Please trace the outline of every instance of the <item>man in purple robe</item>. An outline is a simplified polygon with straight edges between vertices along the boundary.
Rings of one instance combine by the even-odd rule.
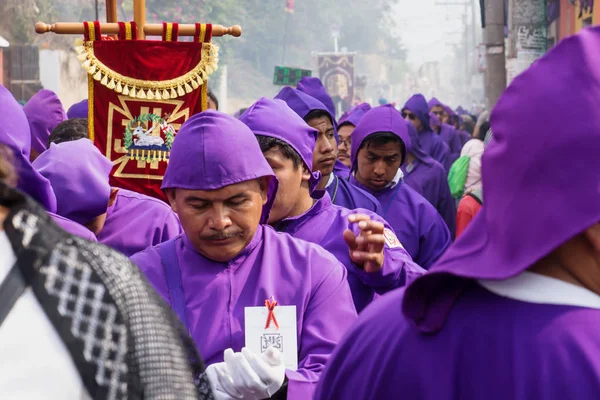
[[[407,160],[406,149],[412,147],[407,124],[398,112],[391,104],[374,108],[365,114],[353,132],[352,153],[352,173],[351,182],[368,191],[378,199],[383,207],[385,220],[389,222],[399,239],[414,261],[427,270],[444,252],[451,243],[451,235],[446,224],[437,211],[430,203],[402,180],[403,175],[401,165]]]
[[[309,126],[282,101],[262,98],[245,112],[240,118],[256,135],[264,156],[274,172],[279,182],[277,196],[268,222],[278,231],[288,233],[294,237],[318,244],[333,254],[348,269],[348,279],[356,309],[359,313],[378,294],[382,294],[411,282],[425,271],[413,262],[401,245],[389,224],[373,212],[360,208],[353,211],[332,204],[327,192],[316,189],[321,173],[312,171],[312,153],[318,132]]]
[[[305,93],[321,102],[326,108],[333,120],[334,127],[337,128],[336,123],[336,107],[331,97],[327,92],[320,79],[316,77],[304,77],[298,82],[297,89],[298,90]],[[349,168],[339,159],[335,161],[334,172],[338,177],[347,178],[349,174]],[[336,142],[338,139],[336,130],[336,132]]]
[[[338,135],[339,139],[338,150],[338,160],[342,162],[349,170],[351,167],[351,158],[350,156],[352,139],[351,135],[356,126],[364,114],[372,108],[368,103],[363,103],[358,105],[343,115],[338,124]]]
[[[407,124],[411,141],[411,145],[407,148],[407,160],[402,166],[404,182],[424,197],[433,205],[444,220],[450,232],[453,239],[456,233],[456,204],[449,187],[446,171],[443,166],[433,159],[420,148],[419,138],[415,128],[412,124]]]
[[[109,184],[109,175],[113,164],[103,156],[88,138],[71,141],[64,141],[58,145],[54,144],[34,162],[34,167],[51,182],[58,201],[58,214],[88,227],[97,236],[98,241],[128,256],[177,236],[182,230],[176,215],[167,204],[159,200],[121,188],[111,188]],[[52,133],[54,140],[62,141],[61,138],[73,138],[88,130],[84,119],[70,119],[59,125]],[[57,132],[64,136],[56,136]]]
[[[439,135],[441,139],[445,142],[449,149],[448,163],[451,165],[460,155],[463,144],[457,129],[455,127],[444,121],[448,121],[447,112],[453,110],[439,102],[436,98],[432,98],[428,104],[430,111],[429,115],[430,119],[430,128]]]
[[[56,94],[49,90],[43,89],[36,93],[26,104],[23,108],[29,122],[31,137],[31,141],[30,160],[33,162],[47,147],[48,139],[53,129],[67,118],[62,103]]]
[[[448,172],[452,164],[449,161],[450,151],[448,145],[430,128],[429,113],[429,108],[427,102],[422,94],[415,94],[408,100],[402,110],[402,116],[414,126],[419,134],[419,141],[423,150],[442,165]]]
[[[68,109],[67,113],[67,117],[68,119],[77,118],[88,118],[88,101],[89,100],[86,99],[74,104]]]
[[[278,369],[256,370],[248,366],[248,374],[254,376],[246,381],[221,379],[222,390],[235,398],[234,394],[252,391],[248,384],[255,383],[258,391],[252,398],[264,399],[273,396],[272,389],[268,394],[259,389],[273,371],[284,385],[277,384],[278,396],[287,393],[287,399],[311,399],[320,373],[335,345],[355,319],[356,314],[346,276],[346,269],[333,256],[318,245],[299,240],[265,226],[277,192],[277,181],[263,155],[256,139],[248,127],[238,120],[225,114],[210,110],[192,117],[183,124],[173,144],[170,161],[162,185],[174,210],[178,213],[184,232],[172,240],[134,255],[132,259],[144,272],[155,288],[177,313],[190,332],[199,350],[210,369],[234,375],[231,358],[253,358],[244,347],[245,331],[257,321],[244,319],[249,309],[264,306],[268,298],[276,301],[278,306],[294,306],[297,330],[298,370],[281,370],[281,377]]]
[[[29,124],[23,109],[8,90],[0,84],[0,109],[7,117],[0,127],[0,142],[12,150],[14,157],[14,164],[19,176],[17,188],[26,193],[43,206],[47,213],[52,216],[56,223],[62,227],[65,231],[92,241],[96,241],[95,236],[86,228],[74,222],[55,214],[57,210],[57,202],[55,194],[49,181],[37,172],[30,162],[30,146],[31,140]]]
[[[337,133],[335,120],[325,105],[318,100],[298,90],[288,87],[284,87],[275,98],[283,101],[310,126],[318,130],[318,137],[314,148],[312,169],[321,172],[321,179],[318,188],[327,190],[331,198],[332,203],[350,209],[363,208],[374,212],[382,216],[382,211],[379,202],[370,194],[349,183],[347,178],[337,176],[334,170],[334,166],[337,160]]]
[[[492,116],[494,136],[483,157],[484,206],[470,226],[428,274],[415,281],[409,288],[388,294],[363,313],[358,323],[340,345],[321,380],[316,399],[350,399],[359,400],[396,398],[398,393],[408,399],[464,400],[597,399],[600,392],[600,342],[597,337],[600,319],[600,181],[600,121],[596,99],[600,98],[599,28],[592,28],[565,39],[514,80],[495,106]]]

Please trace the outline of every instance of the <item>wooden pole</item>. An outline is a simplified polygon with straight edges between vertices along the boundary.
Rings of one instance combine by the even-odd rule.
[[[116,0],[106,0],[106,18],[107,22],[111,23],[115,23],[118,21],[117,12],[117,4]]]
[[[36,33],[41,34],[49,32],[53,32],[57,34],[73,34],[84,35],[84,27],[82,23],[60,22],[53,24],[47,24],[43,22],[38,22],[35,26]],[[242,28],[238,25],[228,27],[213,24],[212,35],[216,37],[228,35],[239,37],[242,33]],[[142,28],[146,36],[162,36],[163,27],[162,24],[146,24]],[[101,23],[100,27],[103,34],[119,34],[119,28],[117,23]],[[195,24],[179,24],[179,36],[194,36],[195,32]]]
[[[138,30],[138,40],[145,40],[145,34],[144,30],[146,19],[146,13],[145,0],[134,0],[134,21],[136,22]]]

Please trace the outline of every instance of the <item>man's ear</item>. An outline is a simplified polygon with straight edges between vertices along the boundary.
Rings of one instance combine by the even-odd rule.
[[[589,242],[594,247],[595,251],[600,253],[600,223],[597,223],[592,226],[584,231],[584,235]]]
[[[268,199],[268,191],[271,180],[272,179],[276,179],[273,177],[265,176],[258,179],[259,184],[261,192],[262,202],[264,206],[267,203]]]
[[[111,190],[108,203],[108,207],[109,207],[113,206],[116,201],[119,188],[111,188]]]
[[[305,166],[303,164],[302,169],[302,180],[308,182],[312,178],[312,174],[310,170]]]
[[[172,209],[176,214],[177,212],[176,197],[176,189],[174,188],[166,188],[165,191],[167,198]]]

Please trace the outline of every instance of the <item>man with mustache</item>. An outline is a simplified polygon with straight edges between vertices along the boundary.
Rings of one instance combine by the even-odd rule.
[[[228,398],[263,399],[287,394],[287,399],[308,399],[312,397],[319,375],[335,345],[356,317],[345,269],[334,257],[320,246],[296,239],[265,226],[276,195],[278,183],[251,130],[236,118],[210,110],[194,116],[183,124],[173,144],[169,163],[162,185],[174,210],[179,216],[184,232],[174,239],[134,255],[132,259],[144,272],[155,288],[177,313],[190,332],[209,367],[216,392]],[[294,307],[296,326],[298,369],[284,369],[280,362],[269,364],[244,347],[249,324],[256,322],[244,316],[254,307],[263,307],[268,299],[278,302],[276,306]],[[257,323],[267,326],[263,318]]]
[[[381,216],[382,212],[380,204],[373,196],[351,184],[346,179],[335,174],[334,169],[337,159],[337,144],[338,140],[334,117],[325,105],[315,98],[301,91],[288,87],[284,87],[275,98],[283,100],[294,111],[310,126],[318,131],[318,135],[314,149],[312,171],[321,171],[321,180],[317,189],[326,189],[331,198],[332,203],[350,209],[362,208],[375,212]]]
[[[240,118],[256,135],[264,156],[276,175],[280,185],[268,223],[278,231],[288,233],[294,237],[318,244],[335,255],[348,271],[348,279],[357,311],[364,309],[376,296],[409,283],[425,271],[415,264],[397,239],[390,225],[375,213],[364,209],[358,209],[354,211],[332,204],[329,196],[325,191],[316,189],[321,173],[311,171],[314,144],[317,136],[316,130],[310,127],[282,101],[262,98],[248,109]]]

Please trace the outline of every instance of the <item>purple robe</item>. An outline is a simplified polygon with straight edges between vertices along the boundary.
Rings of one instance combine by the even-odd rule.
[[[102,155],[88,138],[52,145],[35,160],[34,165],[40,173],[50,181],[54,189],[58,203],[58,214],[81,225],[85,225],[97,217],[106,213],[106,222],[97,236],[98,241],[128,256],[177,236],[181,231],[179,220],[169,206],[162,201],[124,189],[119,189],[115,203],[108,207],[111,190],[109,183],[109,175],[112,168],[112,162]]]
[[[322,198],[318,199],[310,210],[299,216],[285,219],[273,225],[277,231],[285,232],[296,238],[320,245],[335,256],[348,270],[348,280],[356,309],[360,313],[376,296],[410,283],[417,277],[426,272],[413,262],[407,252],[401,247],[390,248],[386,243],[384,250],[384,266],[378,273],[367,273],[353,263],[350,258],[348,246],[343,237],[343,233],[346,229],[350,229],[358,236],[359,230],[356,225],[348,223],[348,216],[358,213],[368,215],[372,220],[382,222],[388,230],[392,230],[391,226],[382,218],[368,210],[360,209],[352,211],[332,204],[328,194],[325,194]]]
[[[483,157],[484,205],[468,228],[430,271],[407,288],[388,294],[363,312],[358,323],[338,347],[320,383],[316,399],[349,398],[357,400],[394,398],[398,392],[411,399],[469,400],[596,399],[600,390],[600,343],[597,339],[597,328],[600,323],[597,293],[553,278],[537,276],[549,290],[552,280],[587,293],[597,306],[548,301],[547,293],[544,301],[517,300],[488,289],[492,283],[502,285],[523,274],[540,260],[600,220],[600,175],[588,172],[600,170],[600,118],[593,100],[600,97],[599,53],[600,29],[594,26],[562,41],[514,80],[496,103],[491,119],[495,134]],[[531,298],[543,294],[543,288],[525,293]]]
[[[48,145],[48,140],[53,129],[67,118],[62,103],[56,94],[52,91],[43,89],[36,93],[26,104],[23,109],[29,122],[31,134],[31,149],[40,154],[45,151]]]
[[[227,347],[239,352],[244,345],[244,307],[262,306],[271,295],[282,305],[296,305],[297,317],[299,367],[297,371],[287,370],[288,386],[287,399],[311,399],[320,374],[332,350],[356,317],[345,269],[332,255],[317,245],[293,238],[289,235],[275,232],[272,228],[259,225],[250,243],[232,261],[221,263],[208,259],[198,253],[184,233],[172,240],[134,255],[132,259],[144,272],[157,291],[174,309],[188,328],[207,364],[223,361],[223,352]],[[266,222],[275,197],[278,185],[271,168],[264,158],[257,141],[250,129],[237,119],[215,111],[210,110],[193,116],[183,124],[173,144],[170,161],[163,182],[163,188],[187,188],[191,190],[214,190],[236,183],[266,177],[271,177],[267,203],[263,206],[262,222]],[[180,283],[181,290],[169,290],[166,279],[177,279]]]
[[[399,246],[391,247],[387,243],[384,248],[384,267],[376,273],[367,273],[353,263],[350,258],[348,246],[343,238],[345,229],[352,229],[357,236],[361,232],[355,224],[349,224],[348,216],[358,213],[365,214],[372,219],[383,223],[391,236],[393,231],[386,221],[369,210],[361,209],[353,211],[332,204],[331,198],[324,191],[315,189],[319,181],[320,174],[314,172],[312,176],[318,178],[310,183],[308,192],[304,192],[305,196],[311,195],[316,200],[312,207],[301,215],[286,218],[272,223],[276,230],[287,233],[297,238],[320,245],[334,255],[348,269],[348,279],[356,309],[360,312],[374,297],[376,293],[381,294],[410,282],[422,273],[422,269],[414,264],[405,250]],[[283,141],[296,151],[302,160],[305,168],[312,170],[312,151],[314,147],[317,133],[315,129],[311,128],[282,101],[262,98],[250,107],[240,118],[256,135],[271,137]],[[343,182],[350,186],[350,184],[335,177],[336,184]]]
[[[366,191],[350,183],[350,178],[349,174],[345,179],[335,174],[333,182],[326,188],[333,204],[352,210],[359,208],[366,209],[383,217],[383,210],[378,200],[372,195]]]
[[[98,241],[126,255],[130,256],[147,248],[169,240],[179,235],[182,230],[178,217],[166,203],[152,197],[121,188],[117,194],[116,202],[108,208],[106,222],[102,230],[98,235]]]
[[[18,176],[17,188],[26,193],[43,206],[48,212],[56,212],[57,206],[56,198],[49,181],[37,172],[30,162],[30,148],[31,140],[29,124],[23,109],[8,90],[4,86],[0,85],[0,109],[5,117],[6,117],[0,125],[0,143],[9,147],[13,151],[15,168]]]
[[[67,113],[67,117],[68,119],[79,118],[88,118],[88,101],[89,100],[86,99],[74,104],[68,109]]]
[[[462,149],[463,144],[458,132],[455,128],[447,124],[442,124],[441,129],[439,135],[442,139],[449,147],[449,151],[448,162],[452,165],[460,155],[460,152]]]
[[[444,220],[450,231],[452,238],[454,238],[456,231],[456,204],[450,190],[445,169],[437,162],[420,149],[416,129],[411,125],[407,125],[411,139],[411,147],[409,151],[415,158],[411,165],[404,163],[402,167],[404,175],[404,182],[410,186],[429,201],[433,205]]]
[[[57,214],[84,226],[107,211],[111,190],[109,183],[109,175],[113,165],[94,145],[89,139],[80,139],[73,141],[58,144],[54,143],[34,161],[33,165],[40,174],[51,182],[57,201]]]
[[[446,224],[437,211],[428,201],[406,184],[401,181],[393,187],[377,191],[373,191],[359,184],[355,178],[351,177],[350,182],[367,191],[377,198],[384,210],[383,218],[390,223],[400,241],[416,263],[427,269],[441,256],[451,243],[451,235]],[[391,105],[387,105],[374,108],[365,114],[353,133],[352,152],[351,156],[353,168],[356,168],[358,151],[364,140],[370,135],[377,132],[391,132],[398,136],[405,144],[408,150],[412,147],[408,124]]]
[[[298,90],[316,99],[324,105],[326,106],[327,110],[333,119],[335,126],[336,116],[336,109],[332,99],[327,92],[320,79],[316,77],[304,77],[298,82],[297,89]]]
[[[409,110],[416,115],[423,125],[423,130],[419,134],[419,142],[422,149],[428,154],[442,165],[443,165],[448,172],[452,164],[449,161],[449,148],[439,135],[432,131],[429,124],[429,108],[424,96],[420,94],[415,94],[406,103],[402,110]]]
[[[57,214],[52,213],[48,213],[52,218],[57,225],[59,225],[62,229],[71,234],[85,239],[90,241],[97,242],[96,236],[88,229],[82,225],[72,221]]]

